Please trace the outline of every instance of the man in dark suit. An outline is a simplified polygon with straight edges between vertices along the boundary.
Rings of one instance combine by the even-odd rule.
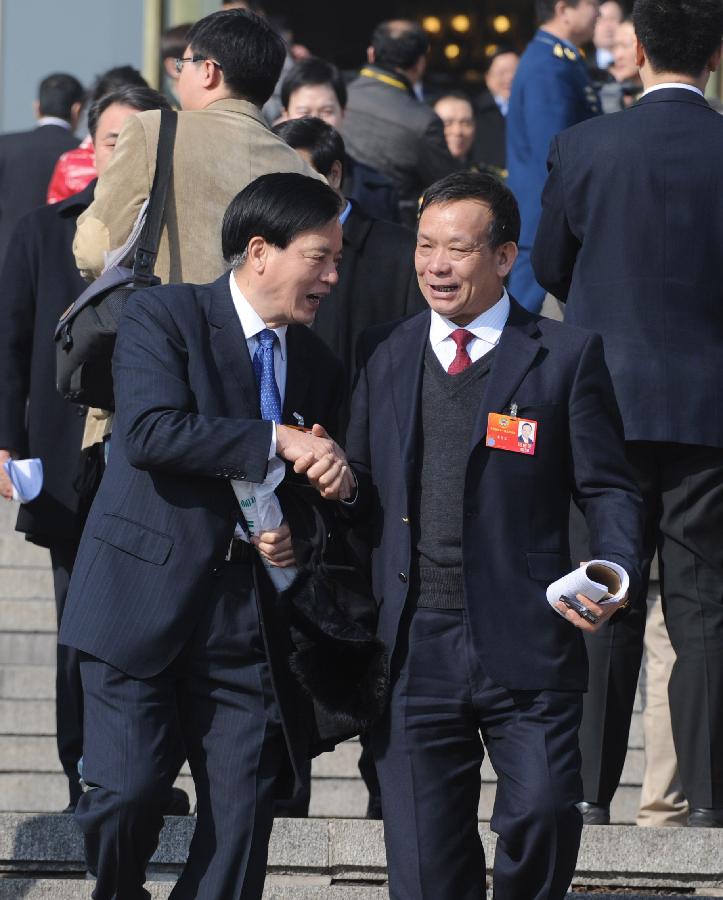
[[[641,503],[624,457],[621,427],[598,336],[529,314],[506,293],[503,282],[515,260],[521,219],[513,194],[496,179],[482,174],[457,174],[432,186],[424,196],[417,239],[416,271],[431,310],[365,335],[347,440],[348,457],[358,480],[358,495],[349,508],[352,515],[371,516],[376,539],[372,562],[374,592],[379,604],[379,633],[392,655],[392,691],[388,715],[372,736],[381,787],[391,895],[399,900],[478,900],[485,890],[485,866],[477,821],[483,741],[499,779],[492,828],[499,833],[494,871],[495,897],[558,900],[566,894],[574,871],[582,823],[576,804],[581,795],[577,731],[587,675],[582,631],[595,629],[616,611],[577,597],[599,620],[592,624],[557,600],[553,610],[545,599],[546,586],[570,569],[567,527],[570,496],[575,496],[590,523],[595,554],[621,564],[636,579]],[[518,412],[537,427],[535,454],[517,453]],[[508,449],[500,449],[493,428],[507,428]]]
[[[344,423],[347,418],[354,371],[354,356],[359,335],[369,327],[398,319],[422,310],[426,305],[419,289],[413,263],[415,235],[404,227],[369,217],[354,200],[346,197],[343,191],[345,150],[342,136],[332,127],[316,117],[285,121],[273,129],[325,178],[342,200],[343,251],[339,269],[339,281],[331,290],[328,301],[319,309],[312,328],[342,361],[346,369],[346,393]]]
[[[424,72],[429,44],[426,34],[418,23],[404,20],[393,20],[380,24],[375,30],[369,50],[369,63],[360,70],[359,77],[350,84],[343,134],[348,151],[358,160],[379,170],[394,182],[399,196],[400,221],[411,228],[415,228],[419,199],[426,186],[460,167],[448,150],[441,121],[431,108],[417,98],[413,86]]]
[[[223,254],[233,268],[210,285],[169,285],[137,293],[128,303],[113,358],[116,418],[108,467],[90,513],[74,570],[59,640],[80,650],[86,717],[82,778],[92,789],[83,794],[75,812],[90,853],[98,858],[95,900],[148,898],[142,883],[163,822],[161,812],[185,749],[196,785],[198,819],[187,864],[171,895],[175,900],[245,898],[256,900],[262,896],[275,790],[282,770],[297,776],[306,752],[305,723],[277,650],[274,594],[258,556],[279,567],[294,564],[294,552],[287,524],[249,541],[232,483],[263,483],[272,458],[305,462],[309,480],[322,490],[348,493],[349,476],[343,455],[321,426],[334,432],[342,385],[340,364],[307,327],[337,277],[335,263],[341,252],[338,196],[319,180],[296,174],[273,174],[256,179],[231,201],[222,228]],[[300,420],[314,426],[312,434],[287,426]],[[317,481],[315,463],[324,461]]]
[[[475,117],[475,139],[471,155],[475,160],[502,171],[506,171],[506,122],[512,85],[519,61],[519,55],[510,47],[502,47],[490,57],[485,74],[485,88],[473,101]]]
[[[323,59],[311,57],[295,64],[284,78],[281,88],[281,99],[284,117],[290,119],[313,117],[319,118],[338,130],[342,129],[348,95],[344,78],[335,66]],[[343,191],[346,197],[355,201],[368,216],[392,222],[399,222],[398,197],[392,181],[377,170],[345,154],[344,161]]]
[[[0,331],[0,464],[9,458],[39,457],[43,463],[44,487],[37,499],[20,507],[16,528],[30,540],[49,549],[53,573],[57,620],[60,625],[87,504],[80,482],[96,483],[102,461],[95,453],[84,454],[84,472],[78,472],[85,411],[61,398],[56,389],[55,328],[62,313],[86,287],[75,266],[72,247],[77,217],[92,203],[95,180],[81,192],[56,205],[39,207],[22,218],[13,233],[1,275],[0,315],[7,326]],[[82,692],[77,651],[59,644],[56,679],[56,729],[59,757],[69,783],[69,812],[73,810],[81,793],[77,764],[82,754]],[[89,111],[88,123],[99,171],[103,171],[112,154],[116,138],[125,119],[137,111],[168,106],[164,97],[151,89],[134,86],[102,97]],[[10,485],[0,468],[0,495],[11,498]]]
[[[56,74],[47,77],[41,82],[36,103],[37,126],[29,131],[0,135],[0,266],[13,230],[20,217],[31,210],[45,204],[48,185],[56,162],[63,153],[78,146],[79,141],[73,134],[81,111],[84,94],[82,85],[72,75]]]
[[[665,619],[676,656],[669,687],[672,724],[683,789],[690,805],[689,825],[723,825],[723,548],[723,427],[716,411],[723,391],[723,286],[720,265],[723,232],[722,189],[723,122],[702,96],[711,71],[719,65],[723,12],[722,0],[638,0],[634,9],[638,62],[645,92],[635,107],[564,131],[551,144],[542,216],[532,257],[540,284],[566,303],[566,321],[600,331],[624,422],[627,452],[646,502],[645,576],[634,614],[588,641],[592,675],[582,734],[586,813],[603,823],[621,774],[642,649],[647,581],[651,557],[659,550]]]

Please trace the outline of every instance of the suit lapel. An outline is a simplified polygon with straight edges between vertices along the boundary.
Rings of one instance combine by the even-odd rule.
[[[429,334],[430,320],[430,312],[428,310],[408,320],[392,332],[387,345],[391,366],[390,375],[401,448],[405,479],[408,492],[412,489],[413,475],[416,458],[419,409],[425,350]]]
[[[486,436],[488,416],[490,412],[502,413],[514,398],[514,394],[533,363],[540,349],[540,345],[536,337],[539,333],[535,319],[511,298],[511,309],[509,318],[500,338],[490,374],[484,401],[480,408],[472,433],[470,451]]]
[[[305,427],[310,427],[314,422],[306,421],[308,414],[308,408],[310,376],[313,366],[313,361],[310,350],[309,342],[303,339],[306,335],[298,330],[306,326],[298,326],[290,325],[286,332],[287,368],[285,394],[282,415],[282,422],[286,424],[300,424],[293,414],[296,413],[303,417]]]
[[[230,415],[234,417],[245,417],[260,418],[258,389],[246,343],[246,337],[241,326],[232,298],[228,282],[229,276],[227,272],[211,285],[211,307],[209,317],[211,328],[211,343],[213,351],[220,363],[219,370],[223,375]]]

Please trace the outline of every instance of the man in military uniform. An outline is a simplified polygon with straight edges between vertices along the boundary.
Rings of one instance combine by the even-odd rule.
[[[507,121],[507,149],[508,183],[519,203],[522,221],[518,260],[510,278],[510,292],[530,311],[539,313],[546,291],[536,283],[530,261],[530,254],[541,213],[540,199],[547,173],[546,162],[551,139],[560,131],[601,112],[598,95],[591,81],[579,47],[591,40],[599,11],[599,0],[534,0],[540,28],[522,55],[513,84]]]

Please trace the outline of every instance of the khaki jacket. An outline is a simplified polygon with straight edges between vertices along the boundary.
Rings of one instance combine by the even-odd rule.
[[[227,267],[221,255],[221,227],[224,214],[231,200],[250,182],[260,175],[275,172],[296,172],[319,178],[298,154],[270,131],[257,107],[243,100],[225,99],[214,102],[204,110],[179,112],[173,162],[173,172],[166,205],[166,217],[160,241],[155,273],[163,283],[207,283],[219,277]],[[110,164],[98,182],[93,203],[79,218],[73,249],[78,267],[86,278],[96,278],[104,266],[104,253],[121,247],[128,237],[144,202],[149,195],[153,181],[160,123],[160,110],[140,113],[128,119],[119,138]]]
[[[202,111],[179,111],[173,159],[173,172],[166,203],[165,219],[154,273],[165,283],[208,283],[219,277],[227,267],[221,252],[221,227],[225,211],[236,194],[259,175],[277,172],[295,172],[321,178],[296,152],[270,131],[258,108],[244,100],[228,99],[216,101]],[[160,111],[145,111],[127,119],[109,165],[97,183],[93,204],[79,217],[73,249],[77,266],[85,278],[98,278],[104,266],[106,252],[124,246],[153,184],[160,124]],[[82,447],[90,446],[110,434],[113,416],[101,410],[89,411]]]

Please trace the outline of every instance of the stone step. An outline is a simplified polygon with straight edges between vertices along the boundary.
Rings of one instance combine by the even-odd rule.
[[[12,530],[6,529],[0,523],[0,566],[25,566],[41,568],[50,568],[50,562],[49,551],[30,542],[25,540],[23,535]]]
[[[48,813],[62,810],[68,802],[68,780],[62,772],[0,772],[0,813],[10,812],[17,813]],[[186,791],[190,798],[191,809],[195,809],[195,790],[192,778],[188,775],[180,775],[176,781],[176,786]]]
[[[310,804],[310,816],[317,818],[363,818],[366,813],[368,797],[366,789],[361,780],[326,778],[313,780]],[[640,786],[621,785],[616,792],[611,805],[611,821],[617,825],[634,825],[640,802]],[[478,815],[480,821],[490,821],[495,798],[496,786],[495,782],[484,782],[481,787]]]
[[[723,857],[723,829],[639,828],[612,826],[585,828],[573,886],[604,888],[594,895],[600,900],[606,891],[625,889],[632,893],[655,889],[665,892],[681,888],[698,896],[717,893],[723,886],[720,862]],[[275,822],[269,850],[269,889],[265,897],[376,899],[386,896],[381,891],[387,874],[381,822],[280,819]],[[8,892],[24,878],[34,891],[46,888],[30,877],[77,876],[84,870],[81,837],[71,816],[37,816],[0,814],[0,872],[13,878],[0,879],[0,886]],[[171,874],[184,863],[195,822],[194,817],[168,818],[151,865],[155,871]],[[479,830],[489,866],[494,856],[495,837],[484,824]],[[37,893],[44,900],[86,896],[90,894]],[[16,898],[34,895],[5,893],[0,898]],[[290,893],[303,888],[303,878],[311,893]],[[73,882],[56,880],[55,886],[66,886]],[[346,889],[347,894],[327,893],[331,890]]]
[[[313,760],[312,767],[312,776],[318,778],[355,779],[359,778],[358,762],[361,750],[358,741],[348,741],[338,746],[333,752],[322,754]],[[643,751],[634,749],[629,749],[621,779],[621,785],[641,785],[644,764]],[[496,774],[487,756],[482,765],[482,782],[496,782]]]
[[[4,598],[24,598],[29,597],[52,598],[54,594],[52,572],[50,568],[44,569],[31,566],[9,565],[1,565],[0,570],[0,595]]]
[[[55,711],[55,700],[12,700],[2,699],[0,703],[0,735],[54,735],[56,730]]]
[[[389,895],[387,887],[357,886],[345,886],[337,884],[314,885],[315,878],[269,875],[266,881],[263,900],[388,900]],[[94,882],[80,879],[13,879],[0,880],[0,900],[91,900]],[[600,893],[599,888],[591,891],[579,890],[567,895],[567,900],[576,900],[581,897],[588,896],[597,900],[651,900],[650,893],[643,894],[617,891],[613,893]],[[174,885],[174,881],[158,881],[149,879],[145,884],[145,888],[150,894],[151,900],[167,900]],[[680,900],[680,894],[662,894],[655,892],[657,900]],[[702,896],[696,892],[695,900],[716,900],[722,894]]]
[[[55,699],[55,665],[44,666],[38,665],[0,665],[0,699],[34,699]]]
[[[54,600],[44,599],[0,599],[0,631],[4,632],[31,633],[55,633],[57,625]]]
[[[30,633],[4,632],[0,631],[0,666],[10,665],[33,666],[56,666],[56,647],[57,643],[55,634],[45,633]]]

